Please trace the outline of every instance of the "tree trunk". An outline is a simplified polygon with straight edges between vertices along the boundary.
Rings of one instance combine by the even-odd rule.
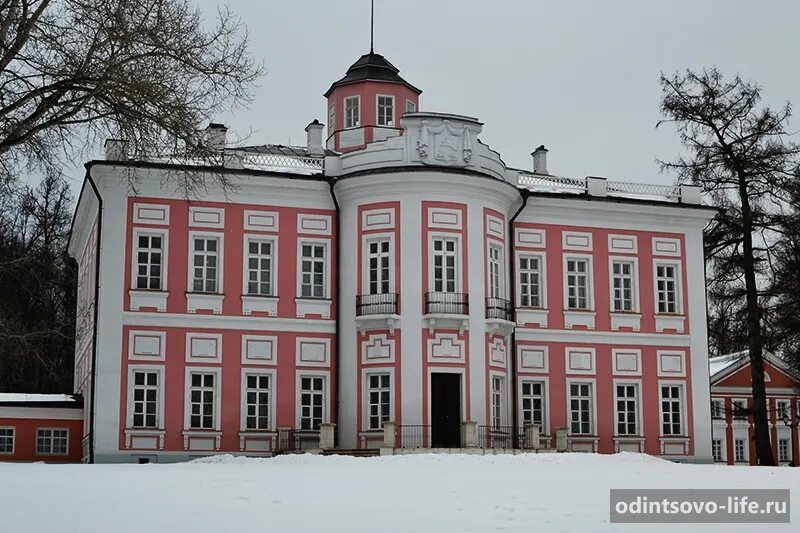
[[[764,373],[763,346],[761,331],[761,311],[759,306],[755,264],[752,242],[752,214],[748,197],[746,179],[739,175],[739,191],[742,209],[743,250],[742,265],[745,281],[748,330],[749,357],[751,366],[752,396],[752,410],[757,464],[767,466],[774,466],[775,462],[770,441]]]

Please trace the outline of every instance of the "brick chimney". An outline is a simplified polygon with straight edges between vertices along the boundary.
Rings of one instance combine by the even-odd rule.
[[[222,151],[226,145],[226,136],[228,128],[222,124],[216,123],[210,123],[205,130],[204,135],[205,146],[209,149]]]
[[[307,134],[307,150],[310,155],[320,156],[324,154],[323,141],[323,133],[324,125],[319,122],[319,120],[315,119],[306,126],[305,130]]]
[[[548,174],[547,165],[547,150],[543,144],[538,147],[532,152],[533,162],[533,172],[537,174]]]

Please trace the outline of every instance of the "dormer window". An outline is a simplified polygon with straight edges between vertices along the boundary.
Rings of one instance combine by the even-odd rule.
[[[344,99],[345,115],[345,128],[352,128],[359,127],[360,123],[360,96],[354,96],[352,97],[348,97]]]
[[[394,96],[377,96],[377,122],[378,126],[386,126],[390,127],[394,125]]]

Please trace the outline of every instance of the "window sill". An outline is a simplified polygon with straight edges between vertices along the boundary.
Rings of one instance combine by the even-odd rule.
[[[635,332],[639,332],[641,328],[641,314],[634,312],[628,312],[612,311],[610,315],[611,317],[611,328],[614,332],[623,328],[629,328]]]
[[[596,312],[592,310],[585,310],[572,309],[563,311],[565,329],[572,329],[576,326],[583,327],[590,330],[595,329],[595,322]]]
[[[193,314],[199,310],[210,311],[215,314],[221,314],[224,298],[224,294],[218,293],[186,292],[187,312]]]
[[[524,307],[520,307],[516,309],[515,317],[517,326],[524,327],[529,324],[536,324],[542,328],[546,328],[548,324],[549,309],[544,308]]]
[[[131,311],[137,311],[143,308],[154,308],[159,312],[165,312],[167,305],[167,299],[169,295],[168,291],[157,290],[129,289],[130,305]]]
[[[685,316],[676,314],[655,314],[655,326],[656,332],[664,332],[669,330],[680,334],[684,333],[685,325]]]
[[[126,448],[143,449],[164,449],[165,430],[161,428],[124,428]]]
[[[332,303],[331,299],[300,297],[295,297],[296,311],[296,316],[299,318],[304,318],[308,315],[319,315],[323,319],[330,319],[331,313]]]
[[[254,312],[261,312],[266,314],[271,317],[277,316],[279,299],[277,296],[255,295],[241,295],[242,307],[242,313],[245,315],[250,315]]]

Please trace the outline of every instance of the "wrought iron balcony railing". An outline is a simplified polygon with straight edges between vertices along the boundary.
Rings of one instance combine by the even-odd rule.
[[[381,315],[395,315],[398,311],[398,294],[394,293],[385,293],[381,294],[369,294],[357,295],[356,300],[356,316]]]
[[[424,310],[425,314],[438,314],[465,315],[469,315],[469,303],[468,294],[462,293],[438,292],[430,292],[425,294],[424,305]]]
[[[480,425],[477,429],[477,443],[479,448],[510,449],[517,449],[525,447],[525,433],[523,429],[517,428],[510,426],[494,426]]]
[[[508,321],[512,321],[512,309],[510,301],[502,298],[488,297],[490,298],[486,298],[486,319],[499,319]]]

